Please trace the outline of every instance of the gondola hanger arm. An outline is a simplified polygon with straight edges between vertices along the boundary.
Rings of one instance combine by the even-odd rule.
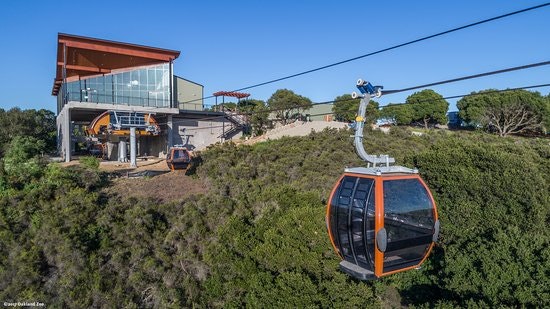
[[[363,141],[363,131],[365,122],[366,108],[372,96],[379,97],[382,95],[383,86],[374,86],[370,83],[359,78],[356,85],[361,94],[354,92],[352,94],[352,98],[361,98],[361,99],[356,119],[354,142],[356,150],[361,159],[374,166],[384,166],[389,167],[391,163],[395,163],[395,159],[387,155],[381,155],[377,156],[368,154],[364,148]]]

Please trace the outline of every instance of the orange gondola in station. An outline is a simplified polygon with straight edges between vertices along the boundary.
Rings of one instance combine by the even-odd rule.
[[[365,111],[371,95],[381,96],[381,87],[375,86],[360,79],[356,84],[361,94],[353,93],[353,98],[362,97],[355,125],[355,147],[360,157],[369,164],[365,167],[346,168],[343,174],[336,183],[329,197],[326,214],[326,222],[329,236],[334,249],[342,259],[340,269],[349,275],[360,280],[370,280],[419,267],[428,256],[438,237],[440,227],[435,202],[429,189],[416,169],[393,165],[394,159],[386,155],[375,156],[367,154],[363,147],[363,132]]]
[[[104,158],[108,158],[108,143],[118,143],[118,158],[120,162],[127,162],[127,141],[129,142],[130,150],[130,166],[136,167],[137,145],[137,138],[147,136],[159,136],[161,132],[159,124],[153,114],[140,112],[115,110],[108,110],[99,115],[87,126],[85,131],[87,136],[86,140],[88,152],[92,155]]]
[[[185,147],[181,145],[175,145],[169,149],[166,159],[167,166],[171,171],[180,170],[186,170],[190,167],[192,159],[192,153]]]

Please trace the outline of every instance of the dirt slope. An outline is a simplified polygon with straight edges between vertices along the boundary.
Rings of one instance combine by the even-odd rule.
[[[152,198],[156,199],[160,202],[167,202],[181,199],[190,195],[203,193],[207,193],[209,189],[207,183],[197,177],[186,175],[185,171],[169,171],[164,160],[156,160],[148,164],[145,162],[138,162],[138,168],[134,169],[129,168],[129,164],[125,163],[109,162],[102,162],[100,169],[111,173],[120,175],[120,177],[112,179],[112,184],[103,191],[108,194],[116,194],[123,197]],[[126,177],[127,173],[143,172],[144,171],[150,171],[158,175],[150,177]]]
[[[266,134],[252,138],[244,142],[244,144],[253,144],[258,142],[265,141],[271,139],[276,139],[280,138],[284,136],[305,136],[309,134],[313,131],[321,131],[326,128],[337,128],[339,129],[348,127],[347,123],[339,122],[314,121],[308,122],[302,122],[298,121],[269,131]]]

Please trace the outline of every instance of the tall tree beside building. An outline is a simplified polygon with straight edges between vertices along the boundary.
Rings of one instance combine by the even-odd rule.
[[[238,103],[238,107],[241,113],[246,115],[252,131],[251,133],[256,136],[264,133],[271,125],[269,118],[269,112],[265,102],[261,100],[247,99],[248,100],[243,100]]]
[[[459,115],[468,123],[476,127],[481,127],[488,131],[496,133],[501,136],[529,131],[544,132],[550,128],[550,99],[543,97],[540,93],[523,90],[517,90],[501,92],[492,89],[488,89],[480,92],[474,92],[458,101],[457,106],[459,110]]]
[[[299,113],[312,107],[312,103],[309,98],[296,94],[292,91],[287,89],[279,89],[268,99],[267,104],[270,109],[275,113],[277,119],[281,121],[283,124],[287,124],[289,119],[295,116]]]

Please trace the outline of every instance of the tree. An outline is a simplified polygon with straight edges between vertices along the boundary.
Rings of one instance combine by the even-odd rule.
[[[550,94],[549,94],[545,97],[545,101],[543,111],[543,133],[548,134],[550,131]]]
[[[540,93],[523,90],[516,90],[503,92],[499,92],[495,90],[489,89],[477,93],[473,92],[457,102],[460,116],[473,126],[481,127],[488,131],[496,132],[500,136],[530,131],[534,131],[545,132],[550,126],[550,105],[548,98],[544,98]]]
[[[345,94],[335,98],[334,101],[332,110],[335,115],[336,120],[344,122],[350,122],[354,121],[357,114],[360,102],[360,98],[352,99],[351,94]],[[366,115],[366,122],[370,124],[374,123],[378,119],[380,115],[379,109],[379,105],[375,100],[371,100],[367,106]]]
[[[430,89],[426,89],[412,94],[406,100],[406,104],[411,104],[413,113],[412,114],[412,122],[422,122],[425,128],[428,129],[428,124],[447,124],[447,118],[446,116],[449,104],[441,95]]]
[[[232,102],[226,102],[221,104],[220,105],[220,106],[226,109],[231,110],[232,110],[232,111],[236,109],[237,105],[236,103]]]
[[[56,145],[56,124],[55,115],[53,112],[44,109],[38,110],[31,109],[27,110],[22,110],[19,108],[13,108],[7,111],[0,109],[0,152],[4,146],[5,146],[11,142],[11,140],[17,136],[31,136],[37,139],[45,142],[45,151],[51,151],[55,149]]]
[[[238,107],[241,112],[248,115],[248,120],[252,129],[252,135],[260,135],[264,133],[270,125],[268,108],[266,106],[264,101],[260,100],[248,99],[250,100],[243,100],[238,103]]]
[[[283,124],[287,124],[288,120],[295,116],[296,114],[308,109],[311,108],[312,104],[311,100],[309,98],[296,94],[292,91],[287,89],[279,89],[268,99],[267,103],[268,107],[274,111],[277,119],[283,122]]]
[[[400,105],[395,105],[390,103],[389,105],[383,107],[381,113],[381,117],[389,119],[397,125],[410,125],[413,120],[413,114],[414,112],[411,105],[406,104]]]
[[[357,113],[360,100],[359,98],[353,99],[350,94],[345,94],[335,98],[333,103],[332,112],[334,113],[336,121],[347,122],[352,122],[355,118]]]
[[[371,124],[376,123],[376,122],[380,117],[379,103],[373,100],[370,100],[369,103],[366,108],[366,120],[365,120],[367,124]]]
[[[43,171],[43,163],[40,159],[39,156],[46,148],[45,142],[37,139],[31,136],[16,136],[11,141],[6,151],[3,161],[3,169],[2,174],[10,185],[13,186],[21,187],[29,183],[34,179],[38,179],[41,175]]]
[[[518,103],[510,105],[507,105],[499,107],[490,107],[486,109],[482,122],[486,124],[491,129],[497,132],[499,136],[503,137],[510,134],[519,133],[528,130],[538,130],[542,124],[540,119],[528,106]]]

